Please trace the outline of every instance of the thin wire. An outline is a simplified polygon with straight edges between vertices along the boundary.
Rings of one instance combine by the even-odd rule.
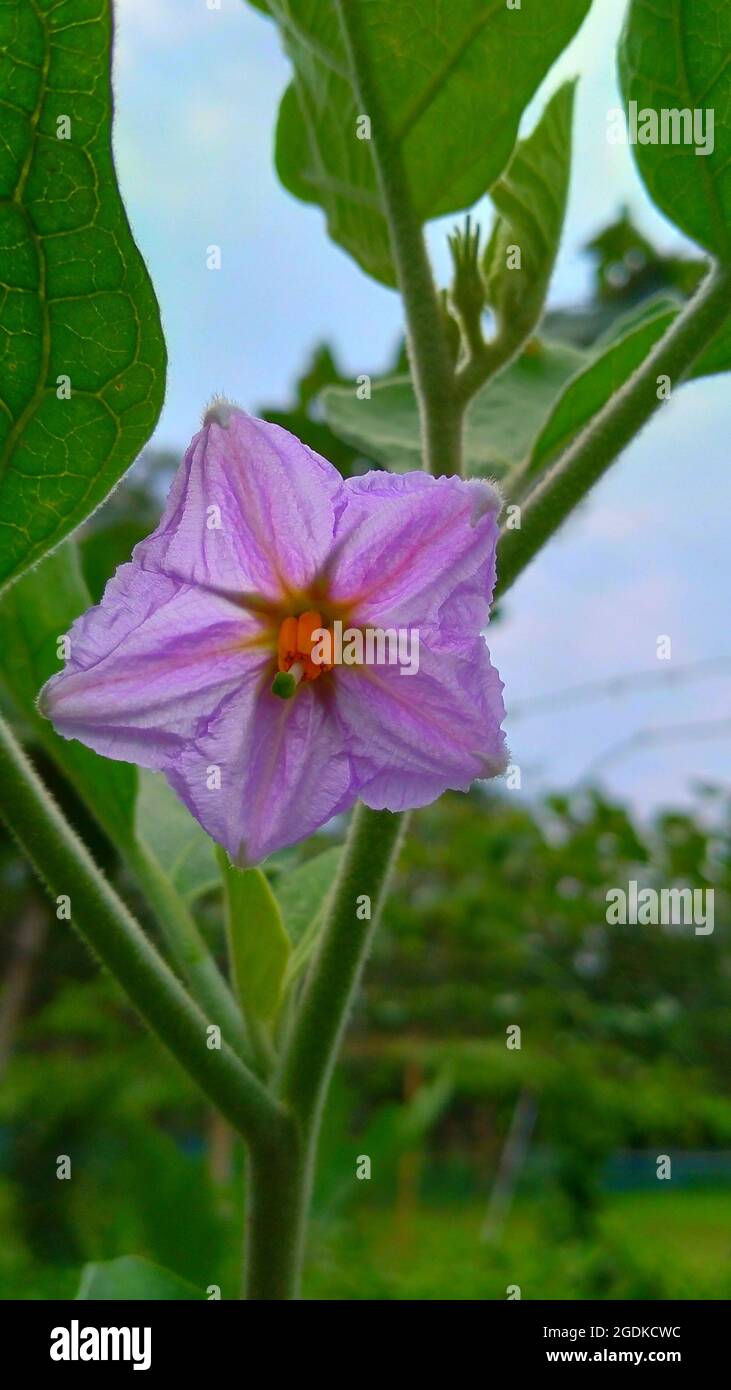
[[[715,674],[731,667],[731,654],[707,658],[666,669],[651,669],[579,684],[519,701],[511,705],[508,715],[511,721],[548,709],[559,709],[606,696],[617,696],[638,688],[655,685],[659,680],[674,683],[710,678]]]
[[[609,762],[615,762],[627,753],[637,748],[666,742],[670,743],[731,736],[731,718],[727,718],[641,729],[611,746],[592,760],[585,770],[582,780],[587,778]]]

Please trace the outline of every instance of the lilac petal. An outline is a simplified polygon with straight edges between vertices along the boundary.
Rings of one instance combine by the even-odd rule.
[[[301,688],[293,699],[284,701],[271,694],[268,688],[257,689],[250,685],[229,695],[205,730],[182,753],[167,770],[168,781],[213,839],[224,845],[233,861],[242,867],[251,866],[278,849],[301,840],[354,803],[357,792],[343,730],[331,699],[313,684]]]
[[[456,630],[463,630],[466,622],[473,637],[486,624],[495,574],[495,553],[500,498],[487,482],[415,473],[398,476],[374,472],[345,481],[347,506],[338,523],[329,570],[333,598],[355,602],[354,620],[387,626],[429,626],[442,620]],[[451,598],[459,599],[457,607],[450,612]]]
[[[231,407],[220,417],[229,419],[225,427],[213,417],[194,438],[172,487],[160,525],[154,533],[135,548],[133,559],[145,569],[159,570],[184,581],[235,592],[248,591],[274,599],[287,590],[306,588],[323,564],[331,546],[336,519],[344,503],[342,479],[334,467],[281,427],[257,419]]]
[[[403,675],[399,666],[344,667],[337,672],[337,705],[347,736],[362,799],[373,809],[403,810],[427,804],[448,789],[466,791],[474,779],[495,776],[504,770],[507,759],[505,739],[500,727],[503,718],[502,683],[492,664],[484,641],[478,637],[460,650],[431,650],[421,638],[419,670],[415,675]]]
[[[71,656],[64,670],[50,678],[39,695],[39,707],[64,737],[78,739],[102,755],[161,769],[181,751],[187,741],[205,728],[220,702],[234,689],[260,678],[263,667],[271,667],[271,652],[254,645],[261,629],[251,616],[225,599],[154,573],[147,573],[133,563],[122,566],[107,586],[101,603],[77,620],[70,631]]]

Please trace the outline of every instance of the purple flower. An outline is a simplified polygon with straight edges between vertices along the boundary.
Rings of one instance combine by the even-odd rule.
[[[160,770],[196,818],[238,864],[251,865],[277,849],[306,837],[360,797],[368,806],[396,811],[429,803],[448,788],[467,790],[473,779],[496,775],[505,767],[502,686],[482,637],[495,578],[498,496],[487,482],[379,472],[344,480],[331,465],[287,432],[230,406],[211,409],[174,482],[160,525],[108,583],[101,603],[73,623],[68,664],[42,690],[39,705],[64,737],[78,739],[101,754]],[[418,633],[418,670],[406,676],[400,664],[317,665],[312,630],[331,636],[337,625],[349,632],[402,629],[407,641]]]

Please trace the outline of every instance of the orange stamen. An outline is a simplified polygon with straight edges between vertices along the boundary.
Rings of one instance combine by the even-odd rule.
[[[331,665],[313,661],[312,653],[318,639],[314,638],[314,633],[323,628],[322,615],[314,610],[309,610],[297,617],[288,617],[282,621],[278,635],[277,650],[278,668],[280,672],[288,672],[295,663],[302,667],[301,682],[313,681],[325,672],[332,669]]]
[[[278,657],[278,670],[287,671],[296,659],[298,654],[297,639],[298,624],[296,618],[288,617],[282,622],[278,637],[277,653]]]
[[[309,656],[313,645],[313,632],[323,627],[320,613],[311,610],[304,613],[297,619],[297,641],[298,651],[302,654]]]

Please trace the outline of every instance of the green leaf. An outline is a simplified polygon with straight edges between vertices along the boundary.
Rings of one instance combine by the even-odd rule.
[[[76,1300],[119,1301],[144,1300],[190,1301],[206,1299],[205,1293],[168,1270],[136,1256],[128,1256],[102,1263],[90,1263],[83,1268]]]
[[[533,446],[524,477],[533,478],[564,448],[622,386],[642,363],[652,348],[676,317],[677,310],[666,309],[628,332],[625,336],[610,344],[601,354],[573,378],[557,401]]]
[[[356,65],[367,65],[379,104],[368,138],[358,138],[358,119],[362,116],[342,33],[338,4],[303,0],[269,0],[269,8],[279,27],[296,76],[280,107],[276,143],[277,169],[284,185],[298,197],[320,205],[326,213],[329,233],[371,275],[389,285],[396,285],[388,231],[372,157],[372,144],[387,136],[389,149],[396,149],[405,174],[406,190],[422,222],[471,205],[492,186],[510,159],[522,112],[551,65],[575,33],[589,9],[590,0],[554,0],[537,13],[532,3],[513,10],[502,0],[424,0],[417,5],[384,0],[344,0],[361,35]]]
[[[158,418],[164,391],[165,351],[155,295],[129,228],[117,186],[111,148],[112,95],[110,81],[111,15],[109,0],[11,1],[0,8],[0,98],[4,136],[0,148],[0,357],[0,585],[18,576],[73,530],[102,501],[144,445]]]
[[[395,471],[405,471],[420,467],[419,415],[417,402],[409,376],[398,376],[373,383],[370,398],[361,400],[357,395],[355,386],[326,388],[320,399],[328,425],[335,434],[374,460]]]
[[[588,350],[594,358],[607,348],[625,337],[631,332],[663,313],[676,314],[684,305],[685,299],[678,294],[661,291],[635,303],[628,309],[621,312],[596,337]]]
[[[630,0],[619,52],[620,75],[625,103],[637,103],[637,142],[631,148],[648,191],[659,208],[689,236],[722,259],[731,259],[731,6],[725,0]],[[682,113],[699,111],[701,146],[708,132],[709,112],[715,116],[712,153],[696,153],[696,143],[660,143],[661,136],[685,135]],[[662,112],[673,113],[679,130],[673,130],[668,115],[665,132],[660,124]],[[657,124],[657,143],[638,143],[643,136],[653,136],[652,120]]]
[[[139,768],[135,824],[135,834],[151,853],[180,896],[189,903],[219,884],[220,878],[214,843],[171,789],[162,774]]]
[[[731,314],[725,324],[696,362],[691,374],[691,378],[713,375],[731,370]]]
[[[638,309],[628,315],[597,343],[598,355],[570,381],[556,402],[534,445],[522,479],[532,479],[548,466],[624,385],[642,364],[651,350],[675,320],[679,311],[679,305],[658,296],[652,313]],[[731,322],[728,322],[700,357],[689,375],[690,380],[731,370]]]
[[[583,365],[585,355],[570,345],[534,342],[514,364],[478,393],[468,407],[465,425],[465,459],[468,473],[501,477],[526,456],[537,433],[566,381]]]
[[[75,618],[89,606],[90,599],[82,576],[75,542],[68,541],[4,593],[0,602],[0,648],[3,653],[1,681],[11,703],[35,739],[62,770],[114,844],[127,841],[132,834],[137,783],[136,769],[127,763],[106,760],[74,740],[62,739],[36,709],[36,698],[43,683],[64,664],[57,653],[58,639],[67,633]]]
[[[521,339],[535,327],[542,311],[562,233],[570,176],[572,143],[571,138],[575,83],[571,81],[559,88],[550,101],[531,135],[517,145],[507,170],[491,190],[491,200],[499,212],[482,262],[488,303],[493,307],[502,331],[512,335],[519,324]],[[508,248],[520,247],[521,268],[509,268]]]
[[[276,891],[285,927],[294,946],[288,963],[283,987],[285,994],[305,970],[319,939],[330,894],[337,875],[343,847],[337,845],[303,862],[290,872],[277,880]]]
[[[280,1002],[283,982],[291,947],[289,938],[284,928],[279,906],[266,877],[260,869],[240,870],[231,865],[225,852],[220,850],[218,858],[225,889],[226,924],[232,970],[237,992],[246,1017],[267,1022],[275,1016]]]
[[[291,871],[281,876],[276,885],[276,892],[285,928],[292,942],[299,943],[313,919],[319,914],[336,877],[343,848],[339,845],[328,849],[306,860]]]
[[[566,344],[534,343],[504,372],[481,389],[467,407],[463,447],[466,473],[499,477],[524,458],[566,381],[584,364],[585,355]],[[321,399],[330,429],[373,459],[399,472],[420,467],[420,440],[418,407],[409,377],[399,377],[375,383],[369,400],[357,399],[355,388],[327,388]]]

